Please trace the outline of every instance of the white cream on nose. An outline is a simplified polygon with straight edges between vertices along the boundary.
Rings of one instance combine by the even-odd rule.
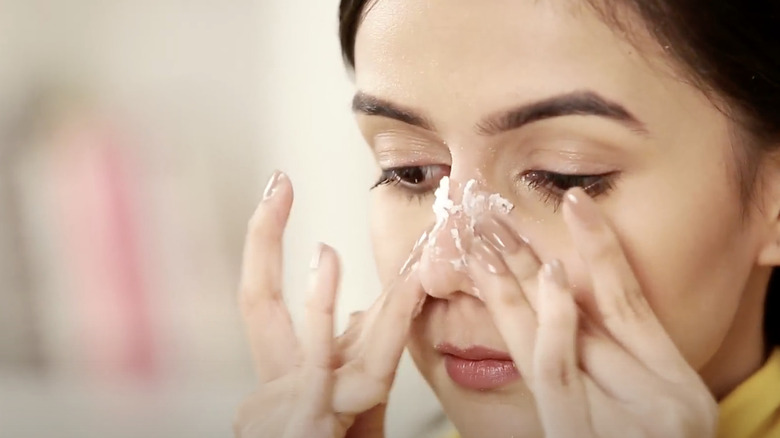
[[[430,238],[427,244],[432,256],[439,262],[450,263],[456,271],[465,272],[467,260],[466,256],[467,250],[475,236],[474,231],[480,216],[488,212],[507,215],[514,208],[513,204],[499,194],[478,190],[477,181],[472,179],[463,184],[459,202],[454,201],[452,195],[453,190],[449,177],[443,177],[438,188],[435,192],[435,200],[432,207],[436,218],[436,223],[430,234]],[[456,249],[455,253],[441,251],[437,244],[438,237],[450,219],[454,220],[454,225],[448,230]]]

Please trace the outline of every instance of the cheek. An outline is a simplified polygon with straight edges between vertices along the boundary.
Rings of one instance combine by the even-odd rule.
[[[746,222],[741,215],[741,201],[731,187],[709,187],[700,191],[679,189],[680,185],[665,188],[653,183],[651,187],[633,186],[623,192],[629,195],[612,197],[601,206],[619,237],[626,257],[646,298],[664,327],[691,364],[699,366],[705,363],[719,347],[731,327],[757,256],[757,240],[750,230],[756,226]],[[566,225],[560,216],[546,221],[516,221],[517,227],[531,242],[534,251],[543,262],[558,258],[564,264],[570,282],[580,303],[595,314],[596,308],[590,272],[571,241]],[[654,196],[636,196],[640,193],[652,193]]]
[[[627,199],[613,218],[614,228],[619,235],[627,257],[648,301],[666,330],[692,365],[700,366],[714,354],[730,329],[755,260],[754,243],[741,216],[740,201],[730,188],[708,186],[706,190],[677,189],[661,190],[655,185],[655,196],[633,201],[630,209]]]
[[[379,189],[372,195],[370,211],[370,228],[374,256],[380,281],[384,285],[388,284],[397,275],[410,253],[415,243],[432,220],[431,206],[423,205],[417,201],[409,200],[401,195],[395,195],[386,190]]]

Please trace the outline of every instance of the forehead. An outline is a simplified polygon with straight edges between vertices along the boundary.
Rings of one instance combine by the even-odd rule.
[[[619,36],[581,0],[377,0],[367,12],[356,39],[356,83],[360,90],[422,108],[445,101],[459,110],[495,110],[499,106],[581,89],[593,89],[609,97],[641,100],[648,90],[663,85],[658,79],[659,72],[648,64],[646,53],[642,57],[633,45]]]

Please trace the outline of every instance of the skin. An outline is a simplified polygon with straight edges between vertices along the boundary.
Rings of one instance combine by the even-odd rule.
[[[243,405],[236,422],[236,436],[329,437],[383,437],[384,405],[404,343],[462,437],[508,436],[585,437],[714,437],[717,415],[716,402],[762,365],[765,351],[761,329],[763,302],[771,267],[780,263],[780,174],[776,159],[762,157],[751,202],[741,199],[734,140],[737,129],[639,29],[630,43],[616,34],[585,5],[567,1],[447,1],[378,0],[368,11],[356,35],[357,121],[381,169],[418,166],[422,180],[404,180],[375,187],[371,209],[374,253],[384,292],[371,308],[352,320],[345,334],[334,339],[332,332],[339,264],[332,249],[323,246],[314,265],[304,328],[296,338],[281,296],[281,239],[292,202],[292,185],[284,176],[275,175],[249,226],[239,298],[260,379],[257,391]],[[419,236],[433,227],[432,192],[444,174],[452,178],[456,203],[465,182],[474,178],[482,191],[501,194],[516,206],[508,216],[479,218],[477,235],[467,241],[467,270],[457,271],[446,260],[459,255],[450,234],[453,228],[464,234],[464,220],[449,220],[420,242]],[[478,345],[509,353],[523,378],[493,391],[473,391],[458,386],[448,377],[437,345],[444,342],[463,347]],[[534,104],[575,92],[606,101],[595,114],[566,114],[532,119],[511,129],[495,130],[506,111]],[[588,184],[549,183],[549,174],[612,175],[588,179]],[[427,299],[418,317],[416,312],[421,298]]]
[[[417,237],[432,225],[431,194],[423,194],[419,201],[409,201],[409,195],[435,187],[442,173],[461,183],[475,178],[485,190],[500,193],[516,205],[509,219],[516,231],[528,239],[540,260],[561,259],[578,300],[586,306],[592,301],[592,279],[555,204],[542,199],[559,197],[517,182],[517,176],[529,170],[585,174],[619,172],[611,191],[593,196],[617,235],[646,299],[671,339],[693,369],[698,371],[716,397],[723,396],[760,366],[765,352],[761,334],[762,302],[771,265],[776,264],[777,180],[764,165],[755,197],[760,209],[741,200],[732,143],[734,126],[702,93],[674,73],[675,69],[648,38],[642,51],[617,35],[586,7],[575,3],[555,1],[424,2],[382,0],[373,5],[360,26],[356,44],[356,84],[359,91],[428,119],[429,130],[383,116],[357,114],[358,123],[381,168],[428,165],[430,178],[416,187],[406,183],[375,188],[372,207],[374,251],[380,278],[387,282]],[[474,286],[473,278],[438,264],[429,254],[423,257],[422,281],[432,298],[414,326],[409,348],[420,371],[438,395],[446,411],[466,437],[514,417],[512,427],[528,428],[537,421],[529,391],[521,382],[487,394],[459,389],[448,377],[434,345],[445,341],[459,346],[482,345],[507,352],[508,348],[485,304],[464,293]],[[493,136],[481,135],[475,127],[486,117],[514,107],[576,90],[591,90],[624,107],[641,122],[642,131],[600,116],[569,116],[540,121]]]

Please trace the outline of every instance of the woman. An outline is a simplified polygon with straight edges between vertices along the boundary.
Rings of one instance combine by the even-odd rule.
[[[296,339],[281,296],[281,236],[292,201],[292,185],[282,173],[275,174],[249,226],[240,298],[261,385],[240,410],[235,430],[240,437],[383,437],[384,405],[400,355],[406,346],[462,437],[780,437],[780,351],[778,289],[769,281],[780,260],[780,27],[778,6],[769,2],[509,0],[474,1],[343,0],[340,11],[342,50],[354,72],[357,91],[353,106],[358,123],[382,173],[373,191],[372,234],[376,263],[385,291],[373,307],[353,318],[345,334],[333,339],[333,310],[339,270],[335,252],[324,244],[315,255],[304,329]],[[483,197],[504,200],[513,208],[469,211],[474,186]]]

